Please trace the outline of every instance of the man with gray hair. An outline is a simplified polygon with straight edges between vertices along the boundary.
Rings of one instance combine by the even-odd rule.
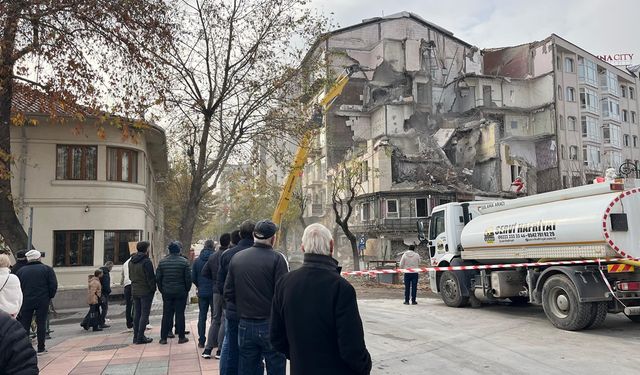
[[[270,336],[273,347],[291,360],[291,375],[366,375],[370,373],[372,364],[370,355],[366,348],[362,323],[358,309],[355,290],[340,274],[341,269],[333,256],[334,244],[331,233],[326,227],[318,223],[309,225],[305,230],[302,239],[302,250],[304,254],[304,261],[302,267],[285,275],[277,282],[272,305]]]

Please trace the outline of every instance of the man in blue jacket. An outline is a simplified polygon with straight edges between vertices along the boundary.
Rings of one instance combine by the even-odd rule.
[[[207,262],[209,258],[214,252],[214,245],[213,240],[206,240],[203,248],[198,257],[195,261],[192,268],[192,280],[197,289],[197,293],[199,304],[198,333],[198,345],[200,348],[204,348],[207,335],[206,324],[209,308],[213,314],[213,281],[205,276],[202,272],[203,267]]]

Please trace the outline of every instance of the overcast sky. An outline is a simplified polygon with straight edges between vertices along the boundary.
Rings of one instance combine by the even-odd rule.
[[[515,45],[543,39],[554,33],[596,55],[619,53],[634,53],[634,63],[640,65],[640,0],[532,0],[528,1],[516,0],[505,1],[495,0],[344,0],[314,0],[313,4],[326,15],[333,13],[333,19],[342,27],[360,23],[362,19],[388,15],[402,11],[409,11],[417,14],[425,19],[453,32],[455,36],[482,49]]]

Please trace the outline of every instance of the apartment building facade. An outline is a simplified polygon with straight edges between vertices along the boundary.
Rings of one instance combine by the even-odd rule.
[[[532,194],[590,183],[609,168],[619,169],[624,162],[637,167],[640,159],[638,77],[630,71],[610,64],[554,34],[543,40],[516,46],[481,50],[456,38],[450,32],[411,13],[402,13],[368,20],[330,33],[309,52],[308,57],[326,59],[334,76],[346,66],[357,64],[363,71],[356,73],[325,116],[303,175],[302,184],[309,201],[305,215],[311,221],[318,221],[335,228],[331,204],[332,179],[339,175],[339,163],[344,160],[356,161],[361,169],[361,185],[354,214],[350,222],[353,231],[366,246],[365,254],[375,258],[388,257],[416,241],[416,220],[428,216],[433,206],[453,201],[515,196],[514,180],[521,179],[525,187],[519,194]],[[337,241],[342,246],[349,245],[344,237]]]
[[[71,114],[61,109],[53,120],[49,112],[42,112],[44,99],[31,92],[28,97],[23,97],[24,91],[17,90],[13,109],[25,115],[26,125],[11,128],[11,145],[16,162],[12,178],[12,189],[18,216],[25,229],[33,222],[33,246],[45,254],[43,262],[53,267],[57,276],[60,288],[54,303],[57,308],[82,306],[86,292],[87,276],[108,261],[114,261],[112,281],[118,284],[121,265],[130,257],[130,251],[137,241],[146,240],[152,242],[152,258],[159,260],[165,249],[163,237],[163,206],[159,189],[161,181],[168,168],[166,136],[163,129],[148,123],[136,131],[130,122],[120,122],[121,128],[106,124],[104,118]]]

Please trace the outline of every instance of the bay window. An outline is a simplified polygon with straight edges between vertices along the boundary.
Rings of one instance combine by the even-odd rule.
[[[130,149],[107,147],[107,180],[112,181],[117,181],[134,183],[138,183],[138,152]]]
[[[96,180],[97,174],[97,146],[73,145],[58,145],[56,155],[56,180]]]

